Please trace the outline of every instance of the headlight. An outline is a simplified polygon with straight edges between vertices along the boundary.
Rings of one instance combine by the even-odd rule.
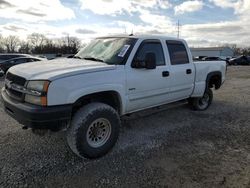
[[[43,106],[47,106],[47,95],[48,89],[50,82],[48,81],[29,81],[27,85],[27,91],[25,95],[25,101],[29,103]]]

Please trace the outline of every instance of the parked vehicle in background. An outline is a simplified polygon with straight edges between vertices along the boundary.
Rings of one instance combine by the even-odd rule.
[[[0,69],[0,78],[4,76],[4,71]]]
[[[203,58],[203,61],[225,61],[227,66],[229,65],[228,58],[224,57],[218,57],[214,56],[216,57],[207,57]]]
[[[32,62],[41,61],[44,59],[33,57],[17,57],[19,58],[14,58],[4,61],[0,62],[0,70],[1,70],[5,73],[7,72],[10,67],[20,64]]]
[[[32,55],[35,57],[45,60],[47,60],[47,57],[43,55]]]
[[[13,58],[24,57],[32,57],[32,56],[28,54],[24,54],[12,53],[3,53],[5,54],[0,54],[0,62],[8,60]]]
[[[245,56],[243,55],[235,58],[233,58],[228,61],[229,65],[250,65],[250,56]]]
[[[184,40],[160,36],[132,36],[122,35],[116,36],[101,37],[94,40],[72,58],[66,58],[40,62],[29,65],[25,64],[12,67],[8,72],[5,79],[5,86],[2,90],[2,95],[5,111],[26,128],[31,128],[35,131],[43,129],[57,131],[62,129],[67,130],[67,142],[74,153],[81,157],[96,158],[104,155],[113,147],[117,140],[121,123],[120,116],[160,105],[187,99],[192,109],[201,111],[207,109],[212,102],[213,98],[212,88],[219,89],[225,80],[226,68],[225,61],[212,61],[192,62],[192,56],[187,44]]]
[[[196,61],[200,61],[204,58],[208,56],[197,56],[192,58],[194,59],[192,60]]]
[[[228,61],[234,57],[231,56],[218,56],[223,60]]]
[[[216,56],[212,57],[214,56],[210,57],[212,56],[208,57],[205,57],[201,59],[204,61],[225,61],[219,57],[214,57]]]

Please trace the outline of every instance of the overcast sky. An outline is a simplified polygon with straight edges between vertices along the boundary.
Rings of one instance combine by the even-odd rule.
[[[84,40],[102,35],[122,33],[131,33],[132,29],[134,33],[153,34],[163,34],[169,36],[177,36],[177,28],[176,24],[179,19],[181,24],[180,32],[180,36],[188,41],[189,45],[194,46],[216,46],[227,43],[250,46],[250,0],[192,0],[188,1],[178,0],[0,0],[0,35],[4,36],[11,35],[17,35],[24,39],[29,34],[36,32],[42,33],[51,38],[65,36],[69,34],[71,36],[76,36]]]

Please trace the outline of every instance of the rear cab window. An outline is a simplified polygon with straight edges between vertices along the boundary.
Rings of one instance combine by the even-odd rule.
[[[177,65],[186,64],[190,63],[189,60],[188,54],[185,46],[182,42],[178,41],[171,40],[167,40],[166,43],[169,53],[171,65]]]

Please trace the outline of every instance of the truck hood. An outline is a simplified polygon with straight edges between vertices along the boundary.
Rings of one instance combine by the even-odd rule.
[[[42,61],[30,63],[27,63],[11,67],[9,70],[11,73],[25,78],[28,80],[37,80],[41,79],[44,80],[52,80],[50,81],[63,77],[72,76],[78,74],[94,72],[111,70],[116,68],[116,66],[114,65],[109,65],[105,63],[86,60],[81,59],[65,58],[61,58],[63,59],[58,59],[47,61]]]

